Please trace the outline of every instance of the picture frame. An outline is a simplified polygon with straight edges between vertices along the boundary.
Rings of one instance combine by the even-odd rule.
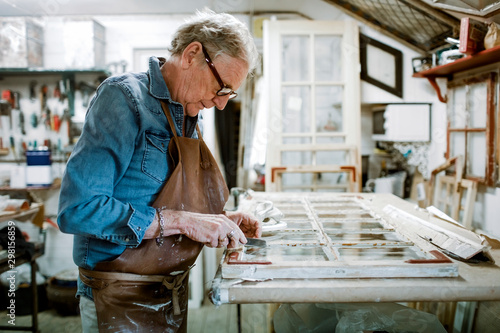
[[[361,79],[401,98],[403,97],[402,70],[402,53],[400,50],[393,48],[365,35],[360,34],[360,51],[361,73]]]

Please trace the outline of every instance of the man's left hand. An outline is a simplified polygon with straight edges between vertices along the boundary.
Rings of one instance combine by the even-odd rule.
[[[262,227],[258,220],[251,215],[240,212],[226,211],[225,214],[227,217],[240,227],[246,237],[253,238],[260,238],[262,233]]]

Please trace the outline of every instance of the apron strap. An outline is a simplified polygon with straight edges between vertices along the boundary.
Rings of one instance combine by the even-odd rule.
[[[167,118],[170,128],[174,135],[175,136],[177,137],[177,134],[172,117],[167,104],[163,101],[161,101],[161,103],[163,111]],[[198,124],[196,124],[196,130],[198,134],[198,138],[203,141],[201,132],[199,128]]]
[[[179,301],[178,291],[182,286],[184,280],[192,267],[192,266],[183,273],[173,276],[169,275],[165,276],[161,275],[144,275],[129,273],[99,271],[89,270],[79,267],[79,272],[80,278],[84,284],[94,289],[100,290],[105,288],[113,281],[132,281],[137,282],[162,283],[167,289],[172,291],[172,303],[174,311],[174,315],[180,315],[181,311]]]
[[[189,272],[189,270],[186,270],[182,275],[178,275],[174,277],[173,281],[167,281],[167,279],[164,279],[162,283],[167,289],[172,291],[172,302],[174,311],[174,315],[179,315],[181,314],[181,310],[179,304],[179,302],[178,291],[183,284],[182,283],[185,278]]]
[[[161,101],[162,108],[164,113],[166,116],[172,132],[175,137],[177,137],[177,134],[172,117],[167,104],[163,101]]]

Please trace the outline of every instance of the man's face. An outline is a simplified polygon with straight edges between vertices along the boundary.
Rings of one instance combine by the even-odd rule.
[[[184,97],[185,103],[183,103],[185,110],[185,114],[191,116],[196,116],[201,109],[215,107],[221,110],[225,107],[229,99],[229,95],[222,96],[218,96],[217,92],[222,88],[205,59],[203,52],[200,52],[198,61],[190,68],[191,72],[189,74],[190,80],[188,80],[184,86]],[[213,62],[216,72],[219,76],[224,86],[236,90],[240,87],[247,75],[248,71],[248,66],[244,61],[224,55],[219,55]],[[202,61],[199,61],[202,56]]]

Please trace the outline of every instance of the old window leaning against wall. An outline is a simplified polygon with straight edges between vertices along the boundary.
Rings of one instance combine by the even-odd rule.
[[[448,106],[447,150],[446,155],[447,159],[460,155],[464,156],[464,178],[475,180],[488,186],[500,186],[498,171],[498,163],[497,159],[499,146],[498,139],[495,134],[497,126],[497,115],[498,75],[495,71],[471,77],[454,80],[448,83],[448,93],[449,99]]]

